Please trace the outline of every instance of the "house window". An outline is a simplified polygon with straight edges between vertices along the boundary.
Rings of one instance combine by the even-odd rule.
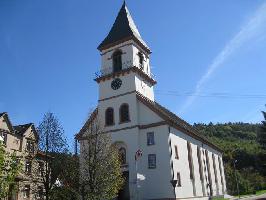
[[[115,51],[112,57],[113,59],[113,72],[117,72],[122,70],[122,52],[120,50],[116,50],[118,51]]]
[[[24,188],[24,192],[23,197],[26,198],[30,198],[30,185],[26,185]]]
[[[34,153],[34,141],[28,140],[27,141],[26,146],[26,150],[30,153]]]
[[[154,145],[155,143],[154,136],[154,132],[148,132],[147,135],[147,145]]]
[[[7,133],[1,133],[0,136],[2,136],[3,140],[3,145],[7,145]]]
[[[178,148],[176,144],[175,146],[175,159],[179,159],[178,150]]]
[[[181,179],[180,174],[181,173],[177,172],[177,177],[176,181],[177,179],[177,184],[176,185],[177,187],[181,187]]]
[[[107,107],[105,114],[105,118],[106,126],[109,126],[114,124],[114,112],[113,108],[109,107],[108,109]]]
[[[25,164],[25,172],[29,174],[31,173],[32,164],[31,161],[27,160]]]
[[[128,104],[122,104],[120,107],[120,123],[128,122],[130,121],[129,112],[129,108]]]
[[[119,150],[120,160],[121,158],[121,164],[124,165],[126,164],[126,149],[123,147],[122,146]]]
[[[40,161],[38,163],[38,172],[39,176],[42,176],[44,171],[44,163]]]
[[[36,198],[39,199],[43,199],[43,189],[40,185],[37,190]]]
[[[149,154],[148,157],[148,167],[149,169],[153,169],[156,168],[156,154]]]

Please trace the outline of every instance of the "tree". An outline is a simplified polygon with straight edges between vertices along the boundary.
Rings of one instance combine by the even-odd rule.
[[[62,200],[60,199],[69,200],[76,200],[80,199],[79,188],[79,160],[78,156],[68,153],[70,154],[61,154],[57,157],[60,161],[61,165],[66,166],[68,166],[63,168],[60,174],[59,173],[60,186],[55,187],[53,188],[51,196],[53,200]]]
[[[44,165],[41,171],[42,182],[44,186],[45,193],[44,195],[47,200],[49,200],[51,191],[55,183],[58,178],[62,168],[67,167],[61,165],[58,161],[57,156],[61,153],[66,153],[68,148],[66,139],[64,135],[64,131],[60,123],[53,113],[49,112],[44,115],[43,119],[39,125],[37,129],[39,136],[39,146],[40,150],[44,152]]]
[[[80,140],[80,192],[82,200],[91,200],[112,199],[116,197],[124,182],[122,175],[120,160],[119,154],[117,148],[111,144],[111,139],[109,134],[104,133],[100,122],[97,117],[87,126],[82,138]]]
[[[9,192],[13,192],[10,189],[11,186],[14,185],[15,181],[15,179],[19,173],[21,168],[21,164],[18,161],[15,153],[11,154],[9,154],[4,150],[1,140],[0,142],[0,199],[1,199],[7,196]],[[17,188],[12,188],[15,189]]]
[[[264,117],[264,121],[262,121],[262,123],[260,131],[258,133],[258,141],[262,146],[265,150],[266,148],[266,112],[264,111],[262,111],[262,113]]]

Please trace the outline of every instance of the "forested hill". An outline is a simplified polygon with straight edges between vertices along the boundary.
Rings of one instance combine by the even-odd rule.
[[[240,123],[235,123],[215,124],[211,123],[207,124],[194,124],[194,127],[203,135],[211,141],[219,146],[223,151],[223,158],[224,162],[227,181],[228,192],[232,194],[237,194],[236,185],[233,167],[233,162],[236,161],[236,173],[238,177],[240,184],[240,190],[242,194],[251,193],[259,189],[266,189],[266,178],[265,167],[263,163],[265,161],[266,153],[262,148],[257,141],[257,134],[260,130],[260,124],[253,124],[238,122]]]

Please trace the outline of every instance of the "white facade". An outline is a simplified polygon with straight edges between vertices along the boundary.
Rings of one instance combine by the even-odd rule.
[[[98,118],[104,123],[105,128],[104,132],[111,134],[113,143],[118,143],[126,149],[126,161],[127,165],[126,170],[129,174],[129,192],[128,197],[118,197],[118,199],[144,200],[153,199],[207,199],[211,196],[223,196],[226,192],[226,185],[222,160],[222,153],[217,147],[198,135],[192,127],[169,111],[162,108],[159,104],[154,101],[154,96],[153,85],[156,83],[152,77],[149,61],[150,57],[149,52],[133,39],[130,39],[101,49],[101,74],[95,79],[99,84]],[[114,55],[117,51],[121,52],[122,68],[118,71],[114,71]],[[125,104],[128,104],[129,119],[125,122],[121,123],[121,118],[120,107]],[[106,112],[108,108],[113,108],[113,122],[110,126],[106,124]],[[147,134],[153,132],[154,140],[154,144],[148,145]],[[156,156],[156,166],[150,164],[150,169],[148,159],[149,155]],[[143,152],[142,156],[135,162],[135,154],[139,149]],[[121,82],[117,88],[113,88],[112,85],[115,79],[120,79]],[[180,178],[181,183],[173,187],[171,181],[178,179],[178,173]],[[137,173],[143,175],[146,179],[137,181]],[[189,158],[189,153],[188,146],[191,147],[191,157]],[[140,60],[140,54],[143,54],[143,64]],[[178,158],[176,158],[176,148],[178,151]],[[219,158],[221,161],[219,165]]]

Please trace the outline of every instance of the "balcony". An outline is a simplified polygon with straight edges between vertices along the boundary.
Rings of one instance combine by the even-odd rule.
[[[148,79],[152,84],[156,84],[155,77],[152,73],[146,71],[147,69],[144,64],[143,64],[133,65],[132,61],[127,61],[121,64],[123,65],[121,66],[116,67],[110,66],[95,73],[95,79],[97,82],[103,79],[112,75],[118,75],[122,73],[127,71],[131,71],[131,70],[136,72],[144,78]]]

